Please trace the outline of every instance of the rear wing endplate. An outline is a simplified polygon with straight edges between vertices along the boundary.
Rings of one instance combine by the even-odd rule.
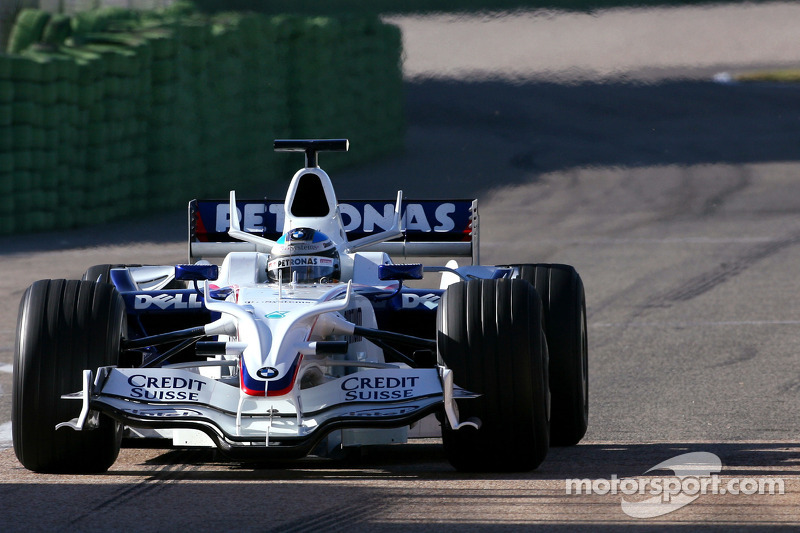
[[[397,257],[470,257],[473,264],[479,264],[479,220],[477,200],[406,200],[403,204],[402,219],[403,237],[365,247],[363,251],[381,251]],[[200,259],[221,258],[231,252],[248,251],[260,251],[257,244],[236,240],[227,233],[230,226],[229,200],[192,200],[189,204],[189,262]],[[340,201],[337,207],[349,242],[386,230],[391,227],[396,200],[374,201]],[[284,201],[258,200],[236,200],[242,231],[276,241],[283,231],[284,217]]]

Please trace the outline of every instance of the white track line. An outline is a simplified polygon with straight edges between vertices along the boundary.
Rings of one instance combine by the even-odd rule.
[[[736,326],[754,326],[777,325],[790,325],[795,326],[800,325],[800,320],[771,320],[764,321],[753,320],[749,321],[704,321],[682,322],[674,321],[652,322],[618,322],[614,323],[610,322],[589,323],[589,327],[602,328],[627,327],[641,328],[648,327],[706,327],[721,326],[725,327]]]
[[[751,237],[729,238],[691,237],[676,237],[674,238],[606,238],[584,239],[532,239],[527,242],[539,244],[568,244],[603,245],[678,244],[698,244],[702,245],[711,244],[752,244],[777,242],[784,239],[776,237]],[[480,245],[488,247],[506,247],[514,245],[514,241],[503,241],[493,240]]]
[[[13,365],[10,364],[0,363],[0,372],[11,373],[13,372]]]
[[[6,449],[12,447],[13,444],[12,439],[12,424],[10,421],[0,425],[0,449]]]

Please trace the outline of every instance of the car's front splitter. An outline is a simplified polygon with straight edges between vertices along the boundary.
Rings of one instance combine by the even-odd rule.
[[[433,395],[395,403],[355,403],[335,406],[302,418],[302,425],[297,427],[297,416],[274,414],[257,416],[249,415],[240,419],[237,433],[237,418],[235,414],[220,411],[206,405],[170,403],[140,403],[110,396],[99,396],[90,400],[90,409],[105,413],[126,426],[155,429],[191,429],[201,431],[211,438],[219,449],[235,459],[280,459],[306,456],[326,435],[335,430],[349,428],[390,428],[406,426],[442,409],[443,395]]]
[[[437,369],[387,368],[361,370],[313,387],[293,390],[283,397],[255,396],[245,394],[237,387],[187,370],[156,368],[151,369],[103,367],[93,380],[91,371],[84,371],[84,390],[66,397],[83,400],[82,415],[65,425],[77,430],[89,429],[91,425],[90,411],[105,413],[127,426],[157,429],[190,429],[203,431],[222,450],[234,455],[262,457],[302,456],[333,430],[348,428],[386,428],[406,426],[444,407],[449,395]]]

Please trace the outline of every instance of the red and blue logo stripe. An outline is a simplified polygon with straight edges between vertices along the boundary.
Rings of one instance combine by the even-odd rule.
[[[280,396],[288,394],[293,388],[302,359],[302,354],[298,354],[288,370],[282,377],[274,380],[266,381],[253,378],[248,371],[243,356],[240,356],[240,385],[242,389],[246,394],[254,396]]]

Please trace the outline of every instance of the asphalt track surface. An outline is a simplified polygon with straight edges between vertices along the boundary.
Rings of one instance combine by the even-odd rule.
[[[0,450],[0,530],[198,530],[355,531],[505,530],[535,526],[557,531],[585,527],[603,530],[764,530],[799,525],[800,446],[798,442],[800,386],[800,309],[796,268],[800,261],[800,92],[797,86],[720,84],[711,80],[716,72],[800,64],[796,25],[800,11],[794,3],[751,6],[598,12],[591,15],[544,14],[462,19],[439,17],[397,19],[405,34],[408,134],[405,154],[333,177],[340,198],[391,196],[398,186],[410,197],[478,197],[481,209],[482,263],[557,262],[574,264],[584,278],[588,305],[591,403],[589,432],[580,446],[552,450],[539,470],[527,474],[463,475],[449,468],[436,441],[373,450],[354,465],[322,460],[256,467],[224,462],[209,452],[127,448],[108,474],[100,476],[44,476],[24,471],[10,449]],[[10,419],[10,372],[17,304],[25,286],[38,278],[77,277],[91,264],[109,262],[169,263],[185,261],[185,214],[176,212],[96,228],[0,240],[0,292],[6,300],[0,312],[0,424]],[[686,452],[711,452],[721,459],[723,479],[766,478],[783,480],[785,495],[706,494],[679,510],[652,519],[631,518],[622,511],[620,494],[566,495],[566,479],[641,478],[654,465]],[[283,184],[271,184],[266,192],[281,196]],[[0,425],[8,447],[9,424]]]

